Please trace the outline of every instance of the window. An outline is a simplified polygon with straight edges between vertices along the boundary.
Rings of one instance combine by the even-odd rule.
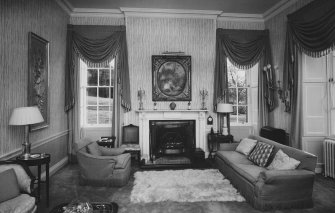
[[[114,94],[114,77],[115,73],[114,68],[114,59],[108,66],[104,67],[89,67],[82,61],[80,62],[81,88],[81,122],[83,126],[91,127],[100,126],[111,126],[112,123]]]
[[[257,122],[257,115],[255,115],[257,112],[257,94],[258,68],[258,64],[248,70],[244,70],[240,69],[235,66],[227,59],[228,75],[228,102],[233,104],[233,112],[230,116],[230,123],[233,125],[242,125],[249,124]]]

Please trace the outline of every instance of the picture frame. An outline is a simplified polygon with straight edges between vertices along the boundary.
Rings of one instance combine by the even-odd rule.
[[[191,56],[185,55],[152,55],[152,101],[192,101],[191,88]]]
[[[44,119],[44,122],[32,125],[30,125],[30,131],[34,131],[40,129],[48,127],[49,123],[49,60],[49,43],[48,41],[32,32],[29,32],[28,39],[28,106],[37,106],[39,109]]]

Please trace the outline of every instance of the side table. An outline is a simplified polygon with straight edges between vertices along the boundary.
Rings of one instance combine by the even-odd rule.
[[[233,136],[231,135],[223,135],[221,134],[218,133],[214,134],[208,134],[208,147],[210,152],[209,154],[209,158],[211,159],[213,158],[216,151],[219,150],[220,146],[220,143],[233,143],[234,141]]]
[[[27,166],[37,166],[38,168],[38,173],[37,182],[38,186],[37,190],[37,197],[38,203],[40,200],[40,185],[41,183],[45,183],[46,185],[46,203],[48,207],[49,205],[49,168],[50,158],[51,158],[50,154],[32,153],[28,159],[24,159],[24,157],[23,156],[19,156],[15,159],[21,163],[25,164]],[[44,163],[45,164],[46,180],[44,181],[41,180],[41,167]]]

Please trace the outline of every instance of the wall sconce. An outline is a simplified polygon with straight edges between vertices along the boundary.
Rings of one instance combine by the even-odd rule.
[[[272,78],[271,66],[269,63],[266,67],[265,65],[263,69],[266,73],[266,74],[268,82],[270,82],[270,88],[272,88],[277,91],[279,98],[280,99],[283,104],[284,102],[285,108],[284,112],[289,112],[290,110],[290,99],[289,95],[290,95],[288,91],[284,91],[281,86],[281,81],[279,80],[277,81],[277,85],[271,86]],[[278,70],[278,66],[275,66],[274,69],[277,70]],[[280,73],[278,72],[274,72],[277,73]],[[278,76],[278,74],[277,74],[277,78]],[[268,71],[270,72],[267,72]]]
[[[139,110],[143,110],[144,109],[143,104],[143,99],[145,95],[145,90],[140,88],[138,91],[139,106]]]

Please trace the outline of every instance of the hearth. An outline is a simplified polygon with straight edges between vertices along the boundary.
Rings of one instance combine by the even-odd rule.
[[[150,130],[150,136],[149,153],[151,161],[163,164],[187,164],[186,159],[190,157],[195,148],[195,120],[149,120]],[[179,161],[175,159],[182,159]]]

